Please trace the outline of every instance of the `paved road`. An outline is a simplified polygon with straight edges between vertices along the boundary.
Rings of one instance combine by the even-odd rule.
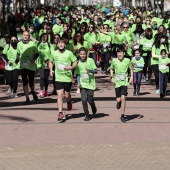
[[[68,119],[65,123],[58,123],[57,118],[57,111],[56,96],[51,95],[46,98],[41,99],[37,102],[32,102],[31,106],[23,106],[22,104],[25,99],[23,95],[21,85],[19,87],[19,92],[21,96],[17,99],[10,98],[5,94],[8,86],[0,85],[0,149],[0,170],[54,170],[58,169],[65,170],[94,170],[106,169],[125,170],[170,170],[170,152],[170,98],[168,95],[165,99],[161,99],[155,93],[155,88],[153,84],[143,83],[141,89],[141,97],[132,97],[133,87],[129,86],[126,111],[129,121],[124,124],[120,122],[120,117],[121,111],[115,108],[116,103],[114,89],[108,77],[99,73],[96,78],[97,82],[97,90],[95,93],[95,99],[98,110],[98,114],[94,115],[90,122],[83,122],[84,116],[80,99],[80,94],[76,94],[76,88],[74,85],[72,90],[73,106],[73,111],[66,111],[66,104],[64,104],[64,111]],[[39,88],[37,77],[36,80],[36,92]],[[52,92],[52,86],[51,84],[48,91]]]

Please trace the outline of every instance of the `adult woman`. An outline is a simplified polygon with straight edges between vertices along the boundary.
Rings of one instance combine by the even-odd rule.
[[[152,69],[154,73],[155,77],[156,90],[156,94],[159,94],[160,93],[159,86],[159,71],[158,67],[160,55],[161,54],[161,50],[164,49],[168,52],[168,48],[165,42],[164,36],[162,35],[161,35],[157,37],[158,39],[159,40],[155,39],[152,49],[152,54],[151,63]]]
[[[91,50],[90,53],[89,57],[92,58],[93,58],[93,59],[96,65],[97,61],[97,57],[95,51],[93,49],[93,45],[97,44],[95,43],[98,42],[98,35],[95,29],[95,25],[94,22],[90,22],[89,24],[89,28],[88,31],[84,36],[84,41],[85,39],[88,43]]]
[[[18,85],[18,79],[20,72],[20,63],[16,64],[15,62],[17,54],[17,45],[18,41],[17,37],[13,36],[11,38],[10,44],[7,44],[4,49],[3,52],[3,57],[6,62],[5,73],[6,78],[6,82],[9,86],[8,93],[10,96],[13,91],[13,96],[14,98],[18,97],[17,92],[16,94]]]
[[[43,33],[42,35],[41,33],[40,40],[37,44],[37,48],[39,52],[39,57],[37,59],[37,66],[40,76],[40,90],[39,95],[40,97],[44,97],[48,96],[48,90],[49,76],[49,72],[48,63],[50,55],[51,44],[48,41],[48,35],[45,33]]]

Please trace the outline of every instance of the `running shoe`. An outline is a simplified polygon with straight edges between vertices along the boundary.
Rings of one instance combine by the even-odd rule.
[[[89,114],[87,114],[84,119],[84,121],[88,121],[92,119],[91,118]]]
[[[29,98],[27,99],[26,100],[23,104],[24,105],[30,105],[30,103],[31,103]]]
[[[95,105],[92,109],[92,113],[95,114],[97,113],[97,109]]]
[[[46,89],[44,92],[44,97],[47,97],[48,95],[48,91]]]
[[[124,115],[121,115],[121,119],[120,117],[121,121],[121,122],[126,123],[126,120]]]
[[[121,107],[121,102],[117,102],[116,107],[118,109],[122,108]]]
[[[164,98],[164,96],[165,98],[164,93],[160,93],[160,98]]]
[[[136,96],[136,90],[133,91],[133,96]]]
[[[58,116],[58,121],[61,121],[66,119],[66,118],[62,112],[60,112]]]
[[[140,91],[137,91],[136,95],[139,96],[140,96]]]
[[[9,87],[7,91],[7,94],[10,95],[11,95],[12,91],[13,90]]]
[[[43,90],[40,90],[39,95],[40,98],[43,98],[44,97]]]
[[[156,94],[160,94],[160,90],[158,89],[156,89]]]
[[[69,111],[72,110],[72,102],[70,101],[71,102],[67,102],[67,108]]]
[[[32,96],[33,94],[33,99],[34,101],[38,101],[38,97],[35,92],[31,92]]]
[[[13,93],[13,98],[18,98],[19,97],[17,93]]]
[[[141,81],[143,82],[146,82],[146,77],[145,75]]]

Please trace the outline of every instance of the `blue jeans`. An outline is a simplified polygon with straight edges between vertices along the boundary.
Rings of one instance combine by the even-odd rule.
[[[159,72],[159,83],[160,93],[165,93],[166,91],[168,80],[168,73],[165,73]]]
[[[140,92],[140,88],[142,75],[142,71],[138,71],[140,72],[133,72],[133,82],[134,90],[136,90],[136,85],[137,87],[137,91]]]

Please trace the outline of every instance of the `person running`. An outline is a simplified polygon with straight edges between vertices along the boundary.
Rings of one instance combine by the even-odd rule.
[[[130,59],[124,57],[125,55],[125,51],[123,47],[117,49],[117,58],[113,59],[111,63],[110,70],[110,75],[111,81],[114,85],[115,89],[117,103],[116,108],[119,109],[121,108],[122,113],[120,118],[123,123],[127,122],[126,121],[125,112],[126,103],[127,89],[128,84],[133,82],[133,72],[132,65]],[[128,67],[130,70],[130,74],[131,76],[129,82],[128,81]],[[114,70],[115,76],[113,73]]]
[[[63,113],[63,98],[64,94],[67,101],[67,108],[68,110],[72,110],[72,105],[70,92],[72,85],[72,71],[77,65],[77,59],[71,51],[67,50],[66,49],[66,44],[65,40],[61,38],[58,43],[58,50],[52,52],[49,63],[50,73],[50,74],[52,77],[54,73],[53,68],[53,62],[55,65],[55,85],[58,97],[58,101],[57,99],[59,113],[58,117],[58,121],[61,121],[66,119],[65,115]]]
[[[8,92],[7,92],[10,96],[13,91],[13,97],[16,98],[18,97],[17,91],[18,83],[18,79],[20,72],[20,66],[19,62],[17,65],[15,62],[17,54],[17,45],[18,41],[17,37],[13,36],[12,35],[10,44],[7,44],[4,49],[3,52],[2,56],[5,61],[6,64],[5,69],[6,84],[10,85],[9,86]]]
[[[133,69],[133,85],[134,87],[133,96],[139,96],[140,94],[140,89],[142,74],[142,70],[144,66],[144,60],[142,56],[141,58],[141,54],[139,49],[136,49],[135,52],[135,56],[133,57],[131,63],[132,61]]]
[[[40,76],[40,88],[39,97],[43,98],[44,97],[48,96],[48,92],[49,76],[49,69],[48,64],[50,55],[51,47],[52,46],[48,41],[48,35],[46,33],[42,33],[40,37],[40,41],[36,43],[37,48],[39,52],[39,57],[37,59],[37,66]]]
[[[160,53],[161,56],[157,56],[159,57],[159,82],[160,88],[159,86],[160,90],[160,98],[164,98],[166,94],[166,90],[168,81],[169,67],[168,67],[170,64],[170,60],[167,55],[167,51],[164,49],[162,49]]]
[[[24,92],[26,97],[26,101],[22,104],[27,105],[31,104],[30,103],[29,94],[28,83],[29,81],[30,90],[31,88],[31,93],[33,96],[34,101],[37,101],[38,99],[38,98],[34,90],[34,76],[36,69],[36,65],[35,60],[38,58],[39,54],[37,48],[33,42],[29,40],[30,36],[29,32],[25,31],[24,30],[22,37],[22,41],[17,44],[17,58],[15,61],[17,64],[20,60],[21,78],[22,76],[23,86]]]
[[[78,64],[76,68],[76,75],[78,75],[79,86],[81,90],[80,89],[82,103],[84,112],[85,113],[85,117],[84,121],[88,121],[92,118],[91,117],[89,113],[87,101],[90,104],[92,111],[93,114],[96,114],[97,110],[97,108],[96,108],[93,96],[94,95],[94,91],[96,88],[96,84],[94,74],[98,73],[97,72],[97,69],[95,63],[93,59],[87,57],[87,52],[86,48],[82,47],[79,50],[79,54],[80,60],[79,58]]]

